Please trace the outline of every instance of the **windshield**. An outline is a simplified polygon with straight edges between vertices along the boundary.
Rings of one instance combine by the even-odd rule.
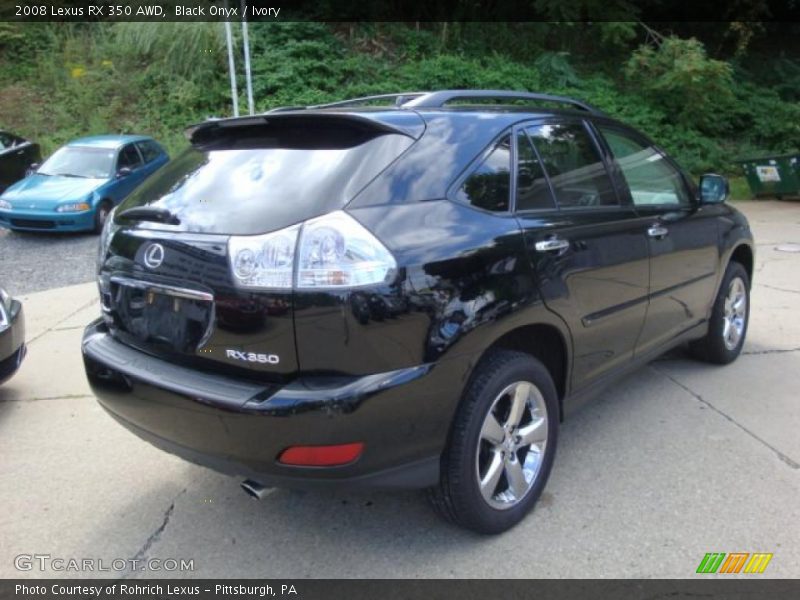
[[[103,148],[75,147],[66,146],[56,152],[38,169],[37,173],[53,176],[68,176],[88,178],[109,178],[112,173],[112,168],[116,152],[114,149]]]

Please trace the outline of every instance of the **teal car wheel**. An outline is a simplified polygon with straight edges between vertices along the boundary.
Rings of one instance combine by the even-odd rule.
[[[94,223],[94,231],[96,234],[100,234],[112,209],[112,204],[107,200],[103,200],[98,206],[96,210]]]

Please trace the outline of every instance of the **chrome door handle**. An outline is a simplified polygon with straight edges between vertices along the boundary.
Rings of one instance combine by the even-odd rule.
[[[568,249],[571,243],[567,240],[555,238],[539,241],[535,243],[535,249],[540,252],[545,252],[562,251]]]
[[[658,239],[662,238],[668,235],[669,231],[667,228],[657,224],[653,224],[647,229],[647,233],[650,237]]]

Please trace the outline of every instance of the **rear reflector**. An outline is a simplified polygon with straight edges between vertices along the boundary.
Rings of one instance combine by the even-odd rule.
[[[280,455],[278,460],[282,464],[296,466],[337,466],[353,462],[360,457],[364,447],[364,443],[351,443],[349,444],[322,446],[295,446],[285,449]]]

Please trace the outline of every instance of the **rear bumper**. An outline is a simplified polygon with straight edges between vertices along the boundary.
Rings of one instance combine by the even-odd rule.
[[[49,211],[41,211],[12,209],[14,210],[0,210],[0,226],[17,231],[82,231],[94,229],[94,210],[69,213],[59,213],[53,210]]]
[[[305,377],[280,386],[227,378],[168,363],[123,345],[110,337],[101,321],[96,321],[85,330],[82,348],[87,377],[101,405],[120,423],[157,447],[214,470],[256,480],[267,486],[299,488],[333,486],[364,488],[424,488],[438,483],[439,459],[470,363],[466,357],[363,377]],[[285,448],[298,445],[332,445],[361,442],[366,445],[360,458],[351,464],[334,467],[296,467],[279,464],[276,459]]]
[[[21,303],[15,300],[12,305],[9,317],[9,325],[0,332],[0,384],[9,379],[19,368],[26,354],[24,314]]]

